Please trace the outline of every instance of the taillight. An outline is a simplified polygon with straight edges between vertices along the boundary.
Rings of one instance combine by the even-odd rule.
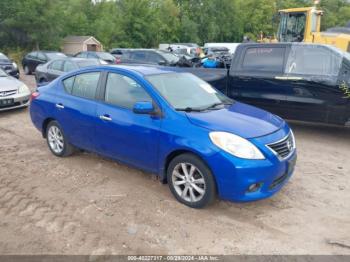
[[[30,100],[32,101],[38,97],[39,97],[40,93],[36,91],[32,93],[31,96]]]

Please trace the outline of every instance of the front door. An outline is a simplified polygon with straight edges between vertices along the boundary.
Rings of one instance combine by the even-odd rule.
[[[97,114],[99,121],[96,126],[96,136],[98,140],[97,150],[99,153],[137,167],[153,172],[157,172],[159,135],[161,123],[161,118],[156,116],[137,114],[133,113],[133,107],[136,102],[152,101],[152,99],[142,86],[130,77],[121,74],[113,73],[108,73],[106,80],[104,101],[100,103],[97,108]]]
[[[280,46],[263,47],[255,46],[244,49],[239,60],[239,64],[231,68],[229,76],[228,96],[245,103],[253,105],[283,117],[287,115],[288,109],[286,103],[287,98],[286,94],[288,86],[283,78],[283,74],[286,49],[287,48]]]

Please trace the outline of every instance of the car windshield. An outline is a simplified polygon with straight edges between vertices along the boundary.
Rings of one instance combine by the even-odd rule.
[[[0,77],[6,77],[9,76],[5,73],[7,72],[4,72],[1,68],[0,70]]]
[[[171,63],[175,63],[179,61],[179,57],[173,54],[174,53],[159,51],[159,55],[160,53],[167,61]]]
[[[99,58],[101,58],[103,60],[112,60],[112,61],[116,58],[109,53],[105,52],[98,52],[97,54]]]
[[[100,64],[98,60],[96,59],[97,60],[89,59],[91,60],[81,61],[77,62],[77,63],[80,68],[85,67],[91,66],[98,65]]]
[[[66,55],[62,53],[58,52],[49,52],[51,53],[46,53],[47,56],[50,60],[64,58],[62,57],[66,57]]]
[[[8,59],[4,54],[0,53],[0,60],[8,60]]]
[[[219,92],[206,82],[190,73],[163,73],[165,74],[152,75],[145,77],[176,110],[182,110],[186,111],[199,110],[213,109],[217,106],[225,104],[232,104],[233,100],[227,97],[223,94]]]

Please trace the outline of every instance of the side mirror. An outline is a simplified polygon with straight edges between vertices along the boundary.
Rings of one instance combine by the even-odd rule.
[[[150,114],[154,113],[155,110],[153,106],[152,102],[136,102],[133,108],[133,112],[137,114]]]

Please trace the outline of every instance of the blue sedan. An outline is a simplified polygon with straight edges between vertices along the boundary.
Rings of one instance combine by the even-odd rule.
[[[70,156],[77,148],[93,152],[158,175],[163,182],[168,184],[175,198],[180,202],[190,207],[201,208],[211,203],[217,195],[222,199],[234,201],[251,201],[269,197],[281,189],[293,173],[296,160],[296,148],[293,133],[284,120],[272,114],[254,107],[231,100],[204,81],[189,73],[180,73],[169,69],[158,67],[128,66],[98,66],[75,71],[60,77],[48,85],[40,87],[32,96],[30,111],[32,121],[46,139],[50,150],[55,155],[61,157]]]

